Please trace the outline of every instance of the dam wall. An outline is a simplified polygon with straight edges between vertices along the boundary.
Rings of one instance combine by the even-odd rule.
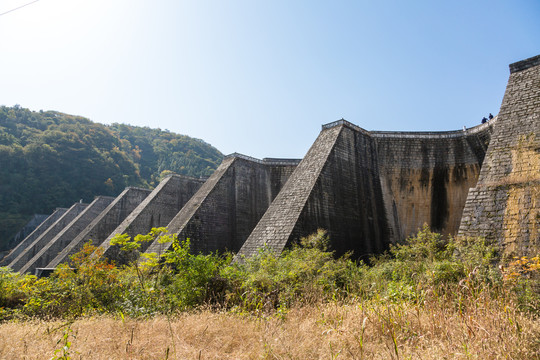
[[[42,222],[27,236],[20,242],[17,245],[11,252],[4,257],[0,263],[0,266],[7,266],[27,247],[38,237],[57,221],[68,209],[64,208],[58,208]]]
[[[59,233],[75,219],[89,204],[76,203],[68,209],[61,217],[31,243],[26,245],[20,253],[12,261],[8,266],[15,271],[19,271],[31,259]]]
[[[328,230],[332,248],[339,255],[353,250],[355,258],[364,258],[414,234],[425,224],[446,235],[481,236],[497,244],[510,254],[525,255],[540,251],[540,55],[510,65],[510,76],[499,114],[487,123],[463,130],[440,132],[404,132],[368,131],[343,119],[322,126],[320,134],[302,160],[270,159],[260,160],[236,153],[226,157],[212,176],[205,181],[176,175],[164,179],[150,194],[140,193],[128,204],[120,204],[123,194],[65,245],[66,250],[49,261],[48,266],[55,267],[89,238],[96,238],[108,258],[124,261],[116,248],[108,244],[115,235],[126,233],[131,236],[148,233],[152,227],[166,226],[181,239],[190,238],[192,251],[205,253],[229,250],[245,256],[255,255],[261,247],[267,247],[277,253],[320,228]],[[19,270],[31,259],[75,217],[73,207],[39,234],[32,233],[8,256],[12,269]],[[172,245],[156,242],[142,246],[143,251],[160,253]],[[86,205],[77,204],[79,213]]]
[[[120,225],[115,228],[102,243],[99,247],[104,251],[104,255],[113,260],[121,260],[119,253],[119,249],[115,246],[110,246],[110,240],[115,236],[119,234],[127,234],[132,237],[141,234],[146,234],[154,227],[165,227],[203,184],[202,180],[180,175],[170,175],[161,181],[159,185],[124,219]],[[143,253],[150,244],[143,243],[141,250]]]
[[[457,232],[469,188],[475,186],[496,120],[467,130],[443,132],[370,132],[342,119],[324,126],[317,140],[246,242],[239,254],[251,256],[262,246],[267,246],[279,252],[296,240],[321,228],[327,229],[331,240],[332,247],[339,255],[352,250],[357,257],[382,251],[391,243],[402,240],[416,232],[425,224],[437,231],[452,235]]]
[[[392,243],[401,240],[417,232],[424,224],[428,224],[432,230],[447,235],[457,233],[469,189],[476,184],[493,130],[498,117],[488,122],[469,129],[447,132],[369,132],[376,142],[380,176],[385,208],[390,222]]]
[[[168,225],[169,233],[177,234],[179,239],[190,239],[192,251],[207,253],[217,251],[238,251],[270,204],[279,192],[300,160],[288,159],[265,159],[261,160],[235,153],[226,157],[214,173],[188,202]],[[171,243],[160,244],[157,239],[146,251],[160,253],[169,248]]]
[[[81,250],[83,246],[86,242],[91,241],[94,246],[100,246],[103,242],[120,224],[146,197],[150,194],[151,190],[132,187],[128,187],[108,206],[82,231],[60,252],[49,262],[46,268],[53,268],[61,263],[70,261],[68,257]]]
[[[488,148],[486,158],[480,172],[478,183],[469,193],[458,234],[465,236],[481,236],[492,242],[498,243],[507,253],[519,256],[537,253],[540,249],[540,55],[510,65],[510,76],[498,117],[497,123]]]

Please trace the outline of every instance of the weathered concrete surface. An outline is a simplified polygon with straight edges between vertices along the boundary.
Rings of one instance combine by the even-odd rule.
[[[448,235],[457,233],[469,189],[475,186],[497,117],[496,119],[465,131],[435,132],[370,132],[377,142],[377,153],[385,206],[391,229],[390,240],[396,242],[416,233],[424,224],[428,224],[432,230]]]
[[[58,208],[42,222],[27,236],[0,262],[0,266],[7,266],[25,249],[38,237],[57,221],[68,209],[64,208]]]
[[[455,234],[458,228],[461,235],[481,235],[498,242],[509,251],[519,254],[530,253],[540,248],[540,188],[540,56],[510,65],[511,75],[500,112],[496,119],[486,124],[462,131],[418,133],[367,131],[343,120],[323,126],[323,130],[302,162],[296,167],[290,164],[269,167],[271,161],[254,159],[238,155],[227,157],[212,177],[203,185],[186,180],[189,190],[182,190],[170,178],[161,183],[112,233],[102,244],[109,257],[116,257],[109,245],[110,238],[119,233],[134,235],[148,232],[152,226],[167,226],[181,238],[191,237],[194,251],[235,250],[241,245],[252,227],[257,224],[240,250],[241,254],[252,255],[264,244],[279,252],[296,239],[321,227],[328,229],[334,248],[339,254],[353,249],[357,256],[380,251],[389,243],[407,237],[425,223],[446,234]],[[152,244],[150,250],[159,251],[167,247]]]
[[[83,245],[91,239],[93,246],[100,246],[103,242],[121,223],[150,193],[152,190],[130,187],[128,187],[106,208],[57,255],[49,263],[46,267],[53,268],[61,263],[69,261],[70,256],[82,249]]]
[[[509,254],[522,255],[537,253],[540,249],[540,55],[510,65],[510,76],[495,128],[479,178],[478,184],[469,193],[460,226],[459,234],[469,236],[484,236],[487,240],[498,242]]]
[[[113,197],[99,196],[91,203],[74,219],[52,239],[46,244],[29,260],[18,270],[22,273],[28,272],[33,273],[35,268],[45,266],[61,251],[80,233],[88,226],[90,222],[96,218],[114,199]]]
[[[476,184],[495,121],[464,131],[431,133],[409,132],[370,132],[343,120],[324,126],[319,137],[291,178],[261,220],[240,251],[241,255],[252,255],[262,246],[266,245],[279,252],[293,241],[312,232],[320,227],[328,230],[334,250],[339,254],[352,250],[358,256],[379,252],[390,243],[405,238],[415,232],[426,222],[435,230],[451,235],[457,232],[468,189]]]
[[[339,254],[352,250],[356,256],[382,251],[387,245],[388,222],[385,215],[379,178],[375,143],[366,131],[344,121],[340,121],[324,127],[318,138],[259,222],[240,250],[239,255],[251,256],[262,246],[266,246],[278,253],[294,241],[315,231],[319,228],[327,229],[331,239],[332,248]]]
[[[170,234],[177,234],[179,239],[189,238],[191,242],[191,251],[207,253],[217,251],[238,251],[259,220],[300,161],[292,159],[265,159],[261,160],[238,154],[232,154],[225,158],[220,166],[201,188],[187,203],[167,226]],[[170,248],[170,243],[160,244],[157,239],[146,251],[160,253]]]
[[[100,246],[104,252],[105,256],[114,260],[121,261],[122,257],[120,256],[118,247],[114,246],[110,246],[110,240],[118,234],[122,234],[126,233],[131,236],[148,233],[154,227],[161,227],[166,226],[200,187],[203,183],[203,180],[180,175],[172,175],[162,180],[159,184],[124,220],[103,242]],[[145,251],[150,244],[142,244],[141,251]]]
[[[39,251],[50,241],[88,206],[88,204],[76,203],[65,212],[59,219],[32,242],[26,246],[21,253],[17,255],[9,265],[14,271],[18,271]]]
[[[34,214],[31,219],[27,222],[15,236],[8,242],[8,248],[14,248],[39,226],[42,222],[46,220],[50,215],[38,214]]]

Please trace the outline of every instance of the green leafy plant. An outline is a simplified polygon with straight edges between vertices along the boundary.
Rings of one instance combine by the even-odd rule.
[[[360,269],[356,264],[346,257],[335,259],[333,252],[328,251],[328,237],[326,231],[320,230],[316,233],[300,240],[298,244],[278,255],[266,248],[261,249],[257,255],[245,260],[243,264],[236,264],[236,268],[228,268],[224,270],[235,285],[236,293],[231,295],[236,296],[235,302],[239,302],[245,309],[259,311],[287,308],[298,302],[304,301],[309,302],[318,299],[333,299],[345,297],[353,282],[357,279]]]
[[[87,243],[80,252],[71,257],[70,265],[60,265],[48,279],[14,273],[7,269],[0,269],[0,319],[33,317],[70,319],[96,314],[120,314],[124,317],[146,317],[158,314],[172,315],[180,311],[209,306],[265,316],[270,313],[284,318],[291,307],[324,302],[356,301],[388,304],[392,306],[422,306],[430,301],[436,301],[455,308],[463,315],[486,297],[512,299],[524,310],[538,312],[538,258],[519,258],[498,270],[501,262],[497,248],[480,238],[445,238],[424,227],[418,234],[391,248],[388,252],[373,258],[369,265],[354,261],[346,256],[338,258],[329,250],[327,233],[323,230],[302,239],[279,255],[266,248],[261,249],[257,255],[234,263],[231,254],[193,254],[189,239],[180,239],[163,228],[154,228],[150,233],[133,237],[119,235],[113,241],[131,261],[118,267],[103,257],[102,251]],[[169,249],[162,254],[140,254],[141,243],[157,240],[166,244]]]
[[[54,356],[49,360],[68,360],[72,359],[72,350],[71,352],[72,341],[69,339],[71,338],[75,339],[77,337],[71,327],[71,323],[69,323],[64,326],[64,330],[61,338],[57,342],[57,346],[60,345],[61,347],[54,350]]]

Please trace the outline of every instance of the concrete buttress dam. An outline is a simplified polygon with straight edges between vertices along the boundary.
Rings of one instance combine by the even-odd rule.
[[[62,208],[58,208],[50,215],[37,227],[18,244],[0,263],[0,266],[7,266],[24,250],[38,237],[42,234],[64,214],[68,209]]]
[[[203,184],[202,180],[179,175],[170,175],[160,182],[158,186],[144,199],[100,245],[107,257],[120,261],[123,261],[116,246],[110,246],[110,241],[115,235],[127,233],[131,236],[148,233],[154,227],[162,227],[167,225],[178,212]],[[141,250],[144,251],[150,244],[143,244]]]
[[[84,243],[91,241],[94,246],[101,246],[106,239],[135,208],[148,196],[151,191],[147,189],[128,187],[115,199],[82,231],[61,251],[48,263],[47,268],[53,268],[61,263],[69,261],[69,257],[83,248]]]
[[[299,160],[271,159],[259,160],[239,154],[232,154],[224,159],[222,163],[214,173],[177,214],[167,226],[170,233],[177,234],[180,239],[191,238],[191,247],[194,252],[238,251],[270,204],[298,164]],[[146,251],[160,253],[170,247],[170,243],[160,244],[157,239]]]
[[[105,250],[105,256],[122,261],[116,248],[109,245],[110,239],[118,234],[145,234],[153,227],[166,226],[181,239],[190,238],[193,252],[231,251],[249,257],[265,246],[278,253],[302,237],[322,228],[329,232],[332,248],[340,255],[351,250],[357,258],[382,251],[390,244],[414,234],[425,222],[434,230],[447,235],[482,236],[499,244],[507,252],[518,255],[534,253],[540,249],[540,55],[510,65],[510,77],[499,114],[487,123],[463,130],[439,132],[398,132],[368,131],[343,119],[324,125],[318,137],[303,159],[256,159],[240,154],[229,155],[207,181],[174,175],[164,179],[153,191],[127,189],[79,228],[68,226],[87,206],[79,203],[63,213],[53,214],[39,226],[6,257],[12,269],[31,272],[39,266],[54,267],[65,261],[90,238]],[[142,251],[159,252],[169,249],[170,244],[161,244],[156,241]]]

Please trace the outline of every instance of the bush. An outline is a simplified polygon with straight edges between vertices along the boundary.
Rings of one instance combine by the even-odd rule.
[[[230,255],[226,254],[222,256],[215,254],[204,255],[200,254],[195,255],[190,253],[190,242],[188,238],[181,243],[175,236],[172,243],[172,249],[164,255],[165,262],[171,265],[173,275],[166,289],[166,294],[172,308],[183,309],[194,307],[203,304],[216,304],[224,299],[224,292],[226,287],[224,279],[219,276],[220,269],[232,259]]]
[[[335,259],[333,252],[328,251],[328,238],[325,231],[319,229],[317,233],[303,239],[291,249],[286,250],[280,255],[274,254],[271,250],[264,248],[255,256],[245,260],[244,264],[238,265],[234,270],[226,269],[225,277],[230,278],[235,286],[234,302],[246,310],[268,310],[288,307],[298,302],[311,302],[315,300],[343,298],[348,294],[358,276],[360,268],[346,257]]]
[[[499,257],[496,247],[488,243],[482,238],[465,237],[445,238],[440,234],[432,232],[426,224],[416,235],[409,238],[399,244],[391,246],[389,252],[372,259],[373,266],[366,272],[365,285],[370,289],[368,293],[372,296],[378,295],[386,299],[405,299],[417,301],[423,299],[424,292],[434,292],[441,293],[459,291],[459,284],[465,281],[471,286],[501,285],[501,275],[497,268]],[[404,292],[403,296],[396,296],[399,291]]]
[[[65,265],[59,266],[49,278],[38,279],[34,276],[24,276],[0,267],[0,319],[9,319],[17,316],[73,318],[90,314],[120,314],[134,317],[173,313],[208,305],[260,314],[282,311],[298,304],[353,300],[424,304],[431,299],[463,310],[483,297],[513,299],[528,311],[538,312],[540,304],[540,261],[538,257],[516,259],[507,266],[498,267],[500,260],[497,248],[480,238],[447,238],[432,232],[425,226],[418,234],[391,248],[387,253],[374,257],[368,266],[361,262],[354,262],[347,256],[336,258],[328,248],[328,235],[322,230],[303,239],[279,255],[266,248],[261,249],[256,256],[233,262],[231,254],[191,254],[189,239],[181,241],[174,235],[168,235],[166,228],[155,228],[148,234],[131,238],[124,234],[114,241],[134,260],[118,268],[103,258],[99,250],[87,243],[79,253],[71,257],[72,268]],[[137,259],[141,241],[152,241],[159,237],[160,241],[170,243],[172,249],[159,256],[153,253]]]
[[[525,310],[540,314],[540,255],[532,257],[516,257],[506,266],[501,266],[505,286],[513,293],[516,294],[519,306]]]
[[[93,313],[103,313],[114,311],[115,303],[122,294],[122,284],[118,284],[118,269],[103,257],[100,249],[87,242],[81,251],[71,256],[72,268],[65,264],[59,265],[50,277],[38,279],[30,283],[26,288],[26,302],[23,309],[23,313],[29,316],[50,317],[77,317]]]

